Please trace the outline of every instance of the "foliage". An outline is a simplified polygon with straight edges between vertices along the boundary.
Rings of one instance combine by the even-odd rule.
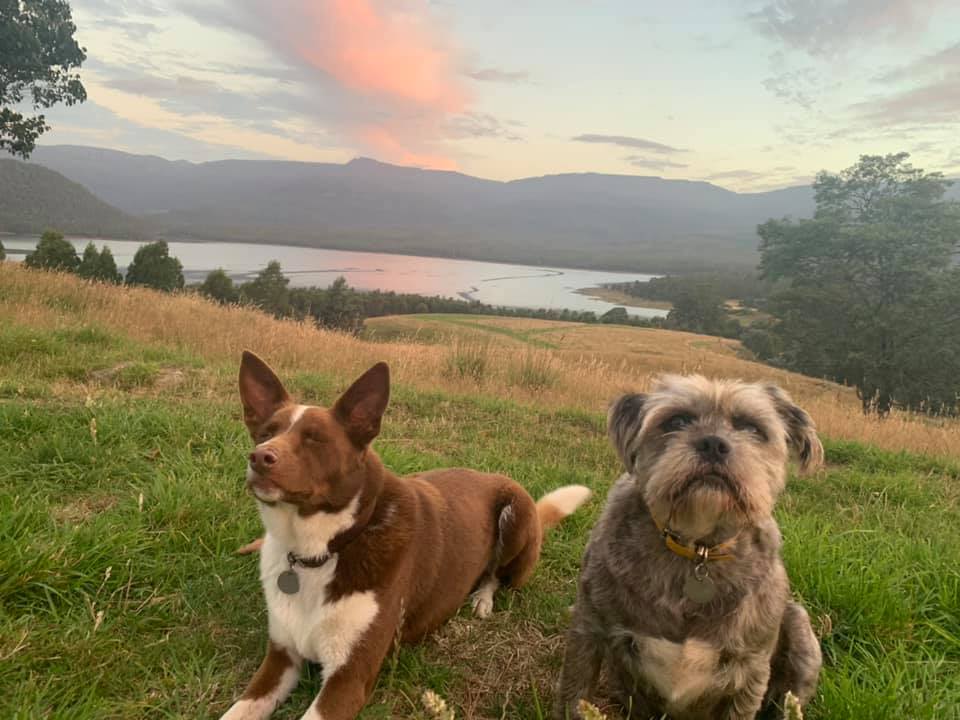
[[[862,156],[857,164],[837,175],[822,172],[814,182],[817,210],[813,220],[770,220],[759,227],[762,271],[767,279],[787,281],[788,286],[772,298],[770,308],[778,320],[773,329],[782,345],[776,361],[789,369],[853,384],[858,390],[864,410],[887,414],[894,405],[931,411],[956,412],[960,371],[960,321],[953,256],[960,240],[960,214],[956,203],[942,201],[948,183],[940,173],[926,173],[909,165],[907,153],[883,156]]]
[[[626,308],[618,306],[610,309],[600,317],[600,322],[611,324],[625,324],[629,319],[629,315]]]
[[[140,285],[168,292],[184,288],[184,278],[180,261],[176,258],[169,255],[169,247],[165,241],[158,241],[140,246],[127,270],[126,281],[127,285]]]
[[[210,272],[198,289],[201,293],[223,304],[228,304],[237,302],[240,296],[239,292],[232,279],[221,267]]]
[[[65,239],[62,233],[53,230],[49,230],[44,232],[35,250],[27,255],[24,262],[27,267],[56,271],[75,272],[80,264],[80,260],[73,245]]]
[[[139,238],[148,233],[151,222],[129,216],[99,199],[84,187],[45,167],[8,158],[0,158],[0,229],[17,234],[39,234],[49,227],[55,227],[68,235],[82,235],[111,238],[130,237]]]
[[[698,291],[709,291],[723,300],[735,299],[748,307],[760,307],[773,288],[773,283],[760,277],[755,271],[715,271],[713,272],[696,272],[679,275],[668,275],[652,278],[646,281],[636,281],[620,283],[612,283],[605,286],[638,298],[675,303],[694,289]]]
[[[724,305],[724,298],[718,294],[713,286],[696,284],[685,287],[674,295],[673,306],[664,323],[664,327],[706,334],[738,338],[740,331],[739,323],[727,315]]]
[[[240,291],[242,298],[247,302],[277,317],[285,317],[291,315],[291,310],[288,286],[290,281],[283,275],[280,263],[274,259],[251,281],[242,285]]]
[[[105,244],[99,252],[91,241],[86,247],[76,273],[81,277],[88,279],[117,284],[121,283],[123,279],[117,268],[112,252]]]
[[[71,72],[85,60],[85,52],[74,39],[76,28],[72,21],[69,3],[62,0],[0,0],[0,149],[25,158],[31,153],[39,136],[49,128],[43,114],[28,116],[12,108],[26,104],[34,110],[48,108],[58,103],[71,105],[86,100],[86,93],[77,73]]]
[[[2,261],[6,259],[6,253],[2,241],[0,241],[0,261]]]

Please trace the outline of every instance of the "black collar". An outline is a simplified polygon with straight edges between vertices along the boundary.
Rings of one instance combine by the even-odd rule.
[[[318,568],[325,564],[330,558],[332,554],[328,552],[322,555],[311,557],[302,557],[291,551],[287,553],[287,560],[291,568],[297,565],[308,568]]]
[[[310,557],[301,556],[292,551],[287,552],[287,560],[291,569],[298,565],[305,568],[320,568],[333,556],[340,552],[356,539],[365,530],[371,519],[377,503],[373,501],[353,525],[338,534],[329,541],[327,550],[324,554]]]

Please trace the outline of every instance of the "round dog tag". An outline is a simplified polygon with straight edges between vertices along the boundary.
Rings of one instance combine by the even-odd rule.
[[[290,569],[281,573],[277,579],[277,586],[284,594],[294,594],[298,592],[300,587],[299,579],[297,574],[294,570]]]
[[[716,596],[716,587],[712,579],[708,576],[699,578],[692,573],[687,579],[684,585],[683,593],[685,597],[695,603],[702,604],[709,602]]]

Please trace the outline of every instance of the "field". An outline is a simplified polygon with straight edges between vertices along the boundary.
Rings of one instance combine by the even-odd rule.
[[[272,361],[301,400],[328,404],[349,379],[377,359],[390,361],[396,385],[377,450],[397,473],[455,464],[509,473],[536,494],[574,481],[594,487],[596,499],[548,538],[536,578],[524,591],[499,595],[493,618],[477,621],[466,610],[426,642],[393,653],[363,718],[426,717],[419,696],[428,688],[444,696],[460,718],[541,718],[549,707],[583,543],[618,468],[603,433],[603,408],[619,390],[642,387],[658,371],[693,371],[779,381],[807,406],[824,431],[829,467],[817,477],[793,479],[779,509],[789,572],[821,635],[827,663],[809,719],[960,718],[960,433],[954,424],[899,415],[883,423],[862,418],[849,390],[772,370],[742,358],[737,343],[681,333],[466,316],[385,318],[370,323],[369,339],[356,339],[186,297],[104,287],[0,263],[0,534],[0,718],[215,718],[231,703],[259,662],[265,638],[264,612],[254,559],[231,554],[260,530],[253,504],[242,488],[247,447],[234,386],[239,351],[247,346]],[[313,671],[275,717],[298,718],[319,686]]]

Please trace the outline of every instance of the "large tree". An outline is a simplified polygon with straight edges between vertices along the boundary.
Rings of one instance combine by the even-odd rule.
[[[184,278],[180,261],[175,257],[170,256],[168,246],[165,241],[158,241],[141,246],[137,251],[127,270],[126,281],[127,285],[139,285],[170,292],[184,287]]]
[[[810,220],[772,220],[760,226],[761,271],[766,278],[787,280],[788,287],[774,296],[770,306],[778,321],[774,327],[779,343],[781,363],[793,369],[849,383],[857,387],[864,409],[886,414],[893,406],[956,411],[960,376],[960,354],[943,357],[943,347],[955,346],[960,330],[960,314],[952,304],[953,257],[960,241],[960,215],[957,204],[942,199],[949,184],[940,173],[928,173],[909,165],[907,153],[882,156],[865,156],[855,165],[838,174],[821,172],[814,183],[816,212]],[[921,357],[941,357],[948,372],[921,361]]]
[[[34,251],[28,254],[24,261],[25,266],[33,268],[56,271],[75,272],[80,264],[80,260],[74,247],[61,233],[51,230],[44,232]]]
[[[39,136],[49,128],[43,114],[27,115],[20,111],[26,105],[34,111],[48,108],[58,103],[71,105],[86,100],[86,92],[75,70],[85,59],[85,50],[73,39],[77,27],[72,23],[70,5],[63,0],[0,0],[0,149],[25,158],[31,153]]]

